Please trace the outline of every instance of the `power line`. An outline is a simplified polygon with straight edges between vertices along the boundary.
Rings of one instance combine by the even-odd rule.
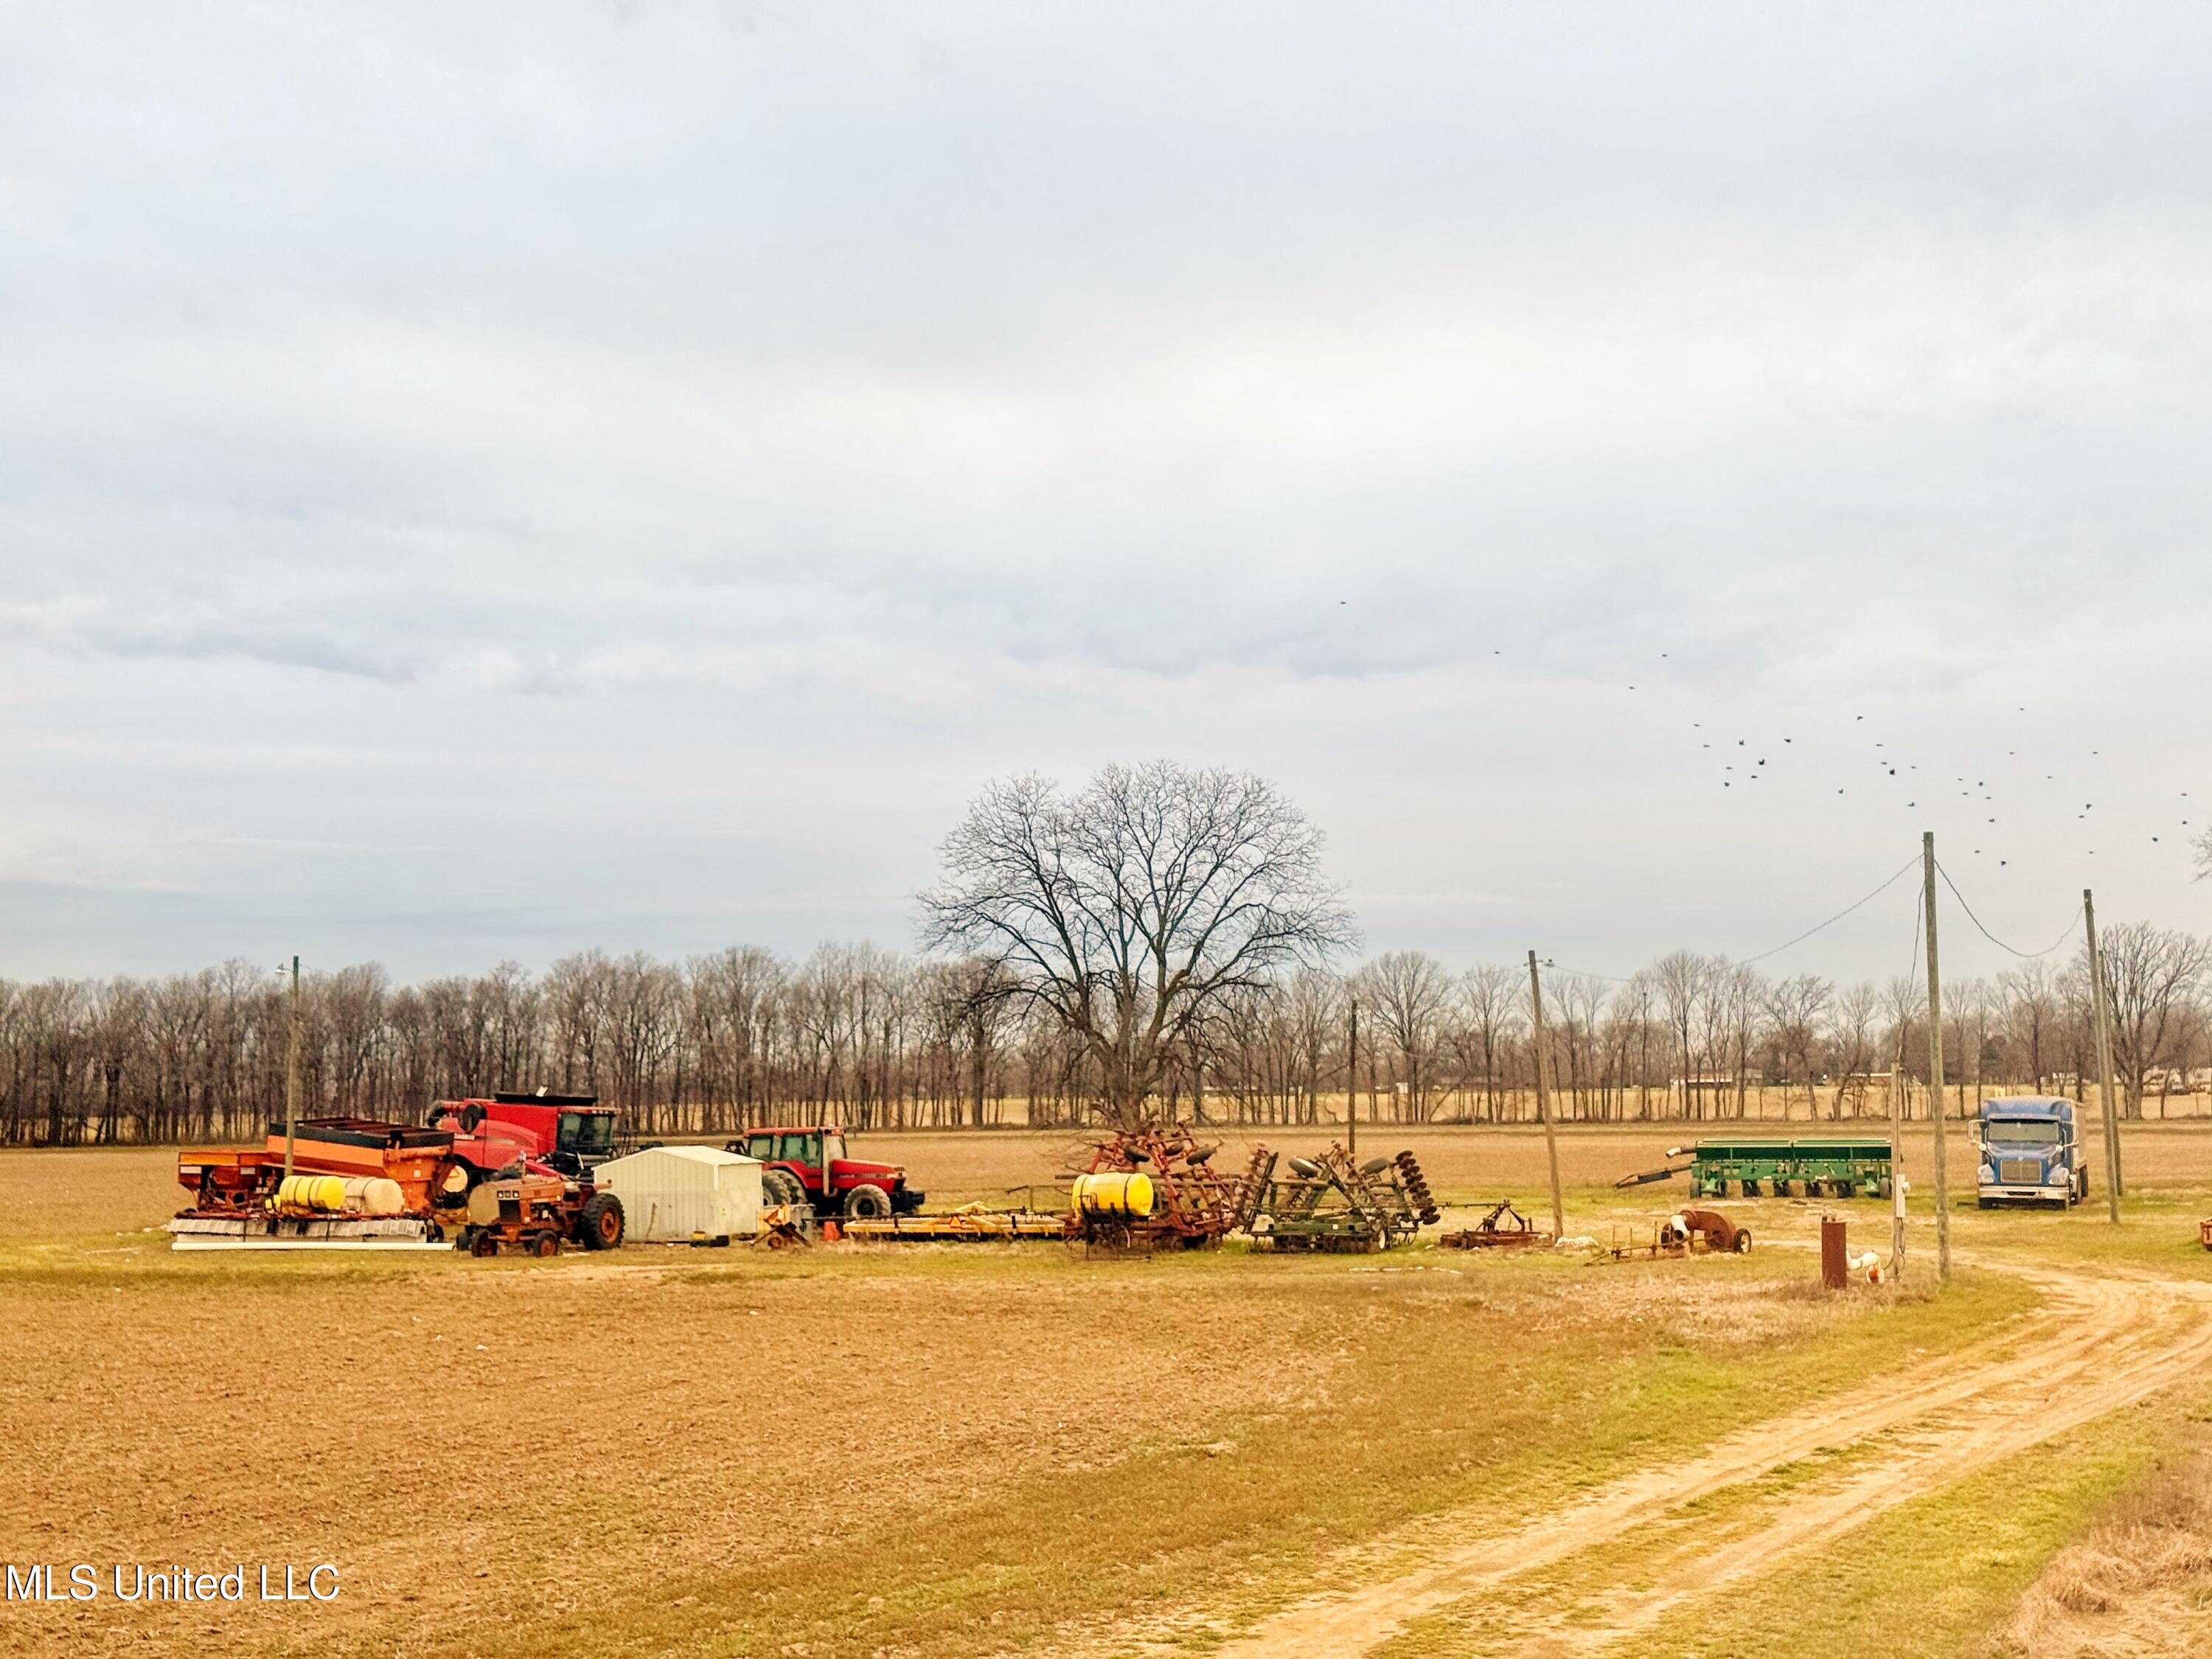
[[[2081,920],[2082,911],[2078,906],[2065,930],[2051,945],[2035,952],[2023,951],[1996,938],[1981,922],[1939,860],[1936,868],[1972,923],[1986,939],[2015,957],[2026,960],[2033,959],[2051,954],[2067,943]]]
[[[1784,943],[1732,964],[1737,966],[1749,966],[1784,951],[1842,921],[1894,885],[1899,878],[1919,864],[1917,856],[1902,866],[1878,886],[1842,910]],[[1556,972],[1618,984],[1629,982],[1631,976],[1618,976],[1567,968],[1548,962],[1543,964]]]
[[[1914,921],[1911,958],[1907,979],[1908,990],[1917,990],[1921,967],[1920,944],[1923,921],[1923,907],[1917,901],[1914,907]]]
[[[1745,959],[1740,965],[1747,966],[1787,950],[1841,921],[1885,891],[1919,861],[1917,858],[1910,860],[1874,890],[1855,902],[1826,921],[1776,947]]]
[[[1540,963],[1541,967],[1549,973],[1578,978],[1596,980],[1615,984],[1629,984],[1634,976],[1617,976],[1562,966],[1545,958]]]

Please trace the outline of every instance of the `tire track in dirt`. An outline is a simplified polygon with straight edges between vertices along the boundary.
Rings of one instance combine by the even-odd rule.
[[[2212,1284],[2132,1274],[2062,1276],[2016,1268],[2045,1298],[2033,1329],[2004,1334],[1956,1354],[1736,1432],[1699,1455],[1623,1476],[1516,1531],[1453,1540],[1449,1517],[1426,1529],[1441,1553],[1416,1570],[1342,1594],[1310,1598],[1285,1609],[1222,1650],[1237,1659],[1298,1659],[1370,1651],[1407,1623],[1668,1517],[1685,1504],[1823,1452],[1884,1439],[1864,1467],[1813,1496],[1797,1495],[1752,1528],[1669,1571],[1645,1590],[1620,1593],[1594,1626],[1586,1599],[1571,1627],[1557,1619],[1528,1639],[1530,1652],[1590,1652],[1792,1552],[1817,1545],[1902,1502],[2169,1386],[2212,1362]],[[1480,1526],[1495,1518],[1470,1512],[1462,1524]]]

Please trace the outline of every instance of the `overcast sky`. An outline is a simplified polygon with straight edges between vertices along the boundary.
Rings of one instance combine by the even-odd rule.
[[[1991,933],[2039,949],[2094,884],[2103,915],[2212,928],[2185,842],[2211,812],[2206,435],[2212,409],[2212,15],[2201,7],[1113,4],[532,4],[0,7],[0,975],[151,971],[291,951],[422,975],[597,946],[679,955],[743,940],[799,952],[830,936],[907,946],[939,840],[989,778],[1163,756],[1266,774],[1316,817],[1370,948],[1425,947],[1458,965],[1538,947],[1568,966],[1620,974],[1673,945],[1747,956],[1840,909],[1916,854],[1923,827]],[[1907,882],[1768,969],[1889,975],[1907,964],[1913,896]],[[1960,973],[2006,964],[1960,918],[1944,933]]]

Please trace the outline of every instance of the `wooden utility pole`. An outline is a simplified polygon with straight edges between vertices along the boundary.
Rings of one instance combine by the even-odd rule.
[[[1933,832],[1923,832],[1923,879],[1928,979],[1929,1057],[1934,1179],[1939,1280],[1948,1282],[1950,1270],[1947,1170],[1944,1127],[1942,1037],[1937,941],[1936,870]]]
[[[1546,1137],[1553,1213],[1554,1239],[1565,1237],[1564,1213],[1555,1129],[1545,1078],[1544,1058],[1546,1047],[1542,997],[1537,956],[1532,949],[1528,957],[1531,987],[1534,1074],[1537,1103]]]
[[[289,1031],[285,1097],[286,1109],[286,1133],[283,1172],[286,1178],[292,1176],[301,1080],[301,1030],[300,994],[300,959],[296,954],[291,959],[289,999]]]
[[[1892,1279],[1901,1278],[1905,1261],[1905,1187],[1902,1157],[1904,1140],[1904,1027],[1901,1022],[1899,1050],[1893,1063],[1891,1093],[1892,1230],[1892,1258],[1887,1272]]]
[[[1346,1150],[1348,1153],[1356,1152],[1357,1103],[1357,1065],[1358,1036],[1358,1000],[1355,994],[1350,1000],[1347,1061],[1346,1115]]]
[[[2084,915],[2104,1123],[2104,1137],[2107,1164],[2108,1215],[2113,1224],[2119,1222],[2119,1200],[2124,1192],[2120,1152],[2120,1142],[2109,1022],[2109,1004],[2095,921],[2092,890],[2084,889]]]

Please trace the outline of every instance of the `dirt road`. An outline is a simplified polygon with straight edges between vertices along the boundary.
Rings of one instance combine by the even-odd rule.
[[[1410,1572],[1295,1603],[1222,1651],[1240,1659],[1297,1659],[1370,1651],[1412,1620],[1447,1611],[1530,1655],[1597,1654],[1636,1634],[1663,1614],[1856,1528],[1884,1510],[2169,1386],[2212,1363],[2212,1285],[2123,1272],[2060,1277],[2024,1270],[2045,1298],[2031,1324],[1953,1357],[1734,1435],[1702,1455],[1618,1480],[1515,1531],[1498,1533],[1495,1516],[1477,1513],[1429,1522],[1412,1542],[1425,1560]],[[1632,1553],[1634,1572],[1623,1571],[1618,1553],[1577,1578],[1575,1558],[1600,1546]]]

